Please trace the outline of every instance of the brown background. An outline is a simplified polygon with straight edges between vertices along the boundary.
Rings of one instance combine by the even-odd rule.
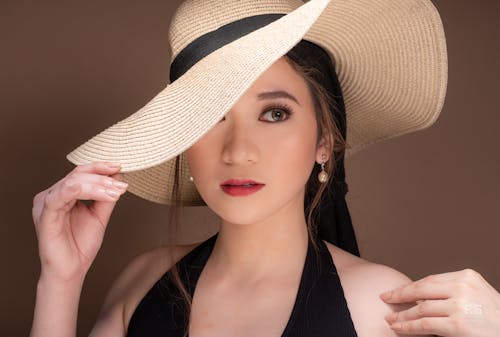
[[[139,2],[101,1],[95,3],[55,1],[50,2],[4,1],[0,4],[0,104],[1,202],[0,253],[2,269],[0,307],[2,336],[27,336],[31,323],[39,265],[36,240],[31,217],[32,197],[65,175],[73,167],[64,157],[69,151],[104,128],[136,111],[166,85],[169,60],[167,31],[172,9],[178,4],[164,0]],[[500,235],[500,173],[498,100],[500,85],[498,81],[500,52],[499,33],[500,5],[495,1],[442,0],[435,3],[442,15],[448,41],[449,59],[449,83],[447,99],[440,119],[429,129],[370,147],[346,163],[350,186],[349,201],[363,257],[392,266],[413,278],[470,267],[480,271],[498,290],[500,282],[498,239]],[[146,249],[161,244],[166,208],[140,199],[128,193],[115,208],[102,249],[86,280],[80,305],[79,328],[82,337],[90,330],[109,284],[131,257]],[[189,223],[199,222],[207,212],[203,207],[189,210]],[[203,218],[207,226],[206,232],[199,235],[201,240],[213,230],[216,217]]]

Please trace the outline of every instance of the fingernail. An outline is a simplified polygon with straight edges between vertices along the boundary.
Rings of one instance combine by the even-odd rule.
[[[108,166],[112,168],[117,168],[121,166],[121,164],[119,163],[107,163]]]
[[[118,192],[114,190],[106,189],[106,193],[112,197],[115,197],[119,196],[119,192]]]
[[[402,326],[401,323],[397,322],[390,325],[391,330],[392,329],[397,330],[401,330]]]
[[[385,320],[389,322],[390,324],[393,320],[394,321],[396,315],[395,313],[392,313],[388,314],[385,316]]]
[[[125,182],[117,181],[116,180],[112,182],[114,186],[121,188],[122,188],[122,189],[127,187],[128,185],[129,184]]]
[[[392,296],[392,291],[387,291],[389,292],[385,292],[380,295],[380,298],[383,300],[389,300]]]

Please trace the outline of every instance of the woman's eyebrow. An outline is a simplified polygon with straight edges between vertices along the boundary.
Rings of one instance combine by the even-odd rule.
[[[300,104],[296,98],[292,95],[289,93],[285,91],[268,91],[270,92],[265,92],[261,93],[257,96],[259,100],[269,99],[280,98],[284,98],[292,100],[300,106]]]

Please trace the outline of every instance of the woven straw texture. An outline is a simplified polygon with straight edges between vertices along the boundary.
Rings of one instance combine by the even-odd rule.
[[[177,11],[172,22],[169,39],[174,57],[194,39],[225,24],[244,17],[268,13],[289,13],[278,20],[232,42],[204,57],[183,75],[160,92],[140,110],[96,135],[67,155],[68,160],[78,165],[96,161],[121,162],[125,180],[129,183],[128,191],[153,202],[171,204],[170,196],[174,179],[176,158],[180,165],[181,204],[188,206],[206,205],[189,179],[189,168],[184,152],[222,118],[260,75],[303,38],[321,46],[333,56],[345,100],[347,117],[347,157],[372,143],[428,127],[433,124],[442,109],[447,85],[447,58],[444,32],[438,12],[429,0],[312,0],[304,4],[300,1],[271,0],[253,1],[187,0]]]

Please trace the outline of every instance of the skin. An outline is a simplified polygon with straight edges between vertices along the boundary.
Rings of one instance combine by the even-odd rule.
[[[280,336],[289,318],[299,284],[307,247],[307,234],[303,208],[304,186],[315,162],[320,163],[322,153],[327,153],[324,140],[316,144],[316,126],[311,101],[303,79],[281,58],[262,75],[220,122],[188,150],[188,160],[196,187],[209,206],[221,219],[221,230],[215,246],[200,277],[194,296],[191,316],[190,336]],[[494,337],[500,330],[500,295],[479,274],[471,270],[430,276],[415,282],[391,268],[356,257],[330,244],[325,243],[335,263],[355,328],[360,337],[410,335],[430,333],[456,337]],[[40,336],[64,337],[75,336],[79,299],[84,279],[100,248],[112,210],[128,186],[121,184],[120,168],[101,161],[77,167],[56,183],[35,196],[33,202],[33,218],[39,246],[41,272],[38,284],[31,337]],[[92,337],[125,336],[129,321],[140,300],[165,271],[200,243],[188,245],[163,246],[141,254],[131,261],[115,281],[107,295],[95,326],[91,333]],[[222,192],[219,185],[224,179],[246,177],[264,183],[265,187],[253,195],[234,198]],[[278,90],[290,92],[299,103],[287,98],[258,99],[261,93]],[[294,112],[289,118],[268,107],[285,102]],[[96,201],[90,206],[80,203],[80,199]],[[391,295],[381,299],[379,294],[391,290]]]

